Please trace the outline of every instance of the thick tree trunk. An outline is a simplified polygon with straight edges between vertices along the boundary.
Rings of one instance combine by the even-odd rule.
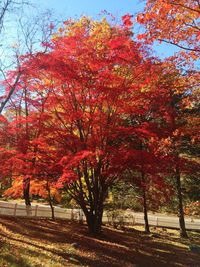
[[[86,217],[88,228],[89,233],[96,235],[100,234],[101,233],[102,221],[102,214],[104,213],[100,212],[97,214],[90,212],[86,215]]]
[[[96,235],[100,234],[102,227],[102,222],[104,203],[107,192],[108,185],[105,184],[104,177],[101,176],[101,160],[97,166],[91,173],[91,169],[86,161],[81,163],[84,164],[83,169],[79,168],[77,170],[79,179],[75,183],[70,186],[72,187],[68,189],[71,195],[77,202],[79,204],[85,215],[89,233]],[[82,178],[84,176],[84,184]],[[85,190],[88,190],[86,195]]]
[[[26,178],[24,178],[23,181],[23,196],[25,201],[27,216],[31,216],[31,208],[30,193],[30,178],[28,177]]]
[[[148,219],[148,212],[147,203],[146,194],[146,190],[144,187],[143,192],[143,207],[144,217],[145,227],[145,231],[146,233],[150,233],[150,231]]]
[[[84,213],[86,217],[87,224],[89,233],[94,234],[92,235],[97,235],[101,233],[102,227],[103,208],[103,199],[101,199],[101,200],[98,204],[98,206],[96,206],[95,210],[89,210],[82,208]]]
[[[176,167],[176,180],[177,194],[178,200],[179,214],[179,218],[180,232],[180,236],[186,238],[188,238],[187,232],[186,231],[184,215],[183,203],[182,192],[181,185],[180,172],[178,164]]]

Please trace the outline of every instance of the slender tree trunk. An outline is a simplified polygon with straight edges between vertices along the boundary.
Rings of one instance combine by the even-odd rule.
[[[146,194],[146,190],[144,187],[143,192],[143,209],[144,215],[145,227],[145,231],[146,233],[150,233],[150,231],[148,219],[148,212],[147,203]]]
[[[30,179],[31,178],[27,177],[23,179],[23,196],[25,201],[27,216],[30,216],[31,214],[31,208],[30,193]]]
[[[178,165],[176,165],[176,180],[177,194],[178,200],[179,214],[179,218],[180,232],[180,236],[186,238],[188,238],[187,232],[186,231],[184,215],[183,202],[182,191],[181,187],[180,170]]]
[[[31,210],[30,193],[30,177],[26,177],[28,178],[25,178],[23,182],[24,182],[23,186],[24,192],[24,197],[26,205],[27,213],[28,216],[32,215],[31,214]],[[24,92],[25,94],[25,110],[26,118],[27,120],[28,115],[28,111],[27,98],[27,92],[26,88]],[[29,140],[28,122],[26,121],[26,139]]]
[[[145,174],[142,170],[141,176],[143,177],[141,177],[143,190],[143,207],[144,217],[145,227],[145,231],[146,233],[150,233],[150,231],[148,219],[148,211],[147,202],[146,191],[146,187]]]
[[[51,195],[50,189],[48,181],[47,180],[47,185],[46,186],[48,194],[48,201],[51,209],[52,219],[53,220],[55,220],[54,208],[53,205]]]
[[[51,198],[49,199],[49,203],[51,210],[52,216],[52,220],[55,220],[54,208],[52,202]]]
[[[25,204],[31,206],[30,195],[30,178],[24,178],[23,183],[23,195],[25,200]]]
[[[141,178],[142,184],[140,185],[142,185],[143,201],[143,207],[144,217],[145,227],[145,231],[146,233],[150,233],[150,231],[148,219],[148,209],[147,205],[146,188],[146,181],[145,177],[144,164],[142,156],[141,159]],[[140,140],[140,148],[142,152],[144,149],[144,148],[142,140]]]

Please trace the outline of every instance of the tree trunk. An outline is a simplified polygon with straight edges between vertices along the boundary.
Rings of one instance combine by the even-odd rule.
[[[144,164],[142,156],[141,158],[141,179],[142,183],[141,186],[142,184],[143,196],[143,207],[144,217],[145,227],[145,231],[146,233],[150,233],[148,218],[148,210],[147,206],[146,189],[146,181],[145,177]],[[141,139],[140,142],[140,148],[142,152],[144,149],[143,143]]]
[[[103,177],[101,177],[101,163],[99,163],[96,169],[94,169],[92,173],[90,173],[91,169],[87,166],[87,162],[85,160],[83,171],[79,168],[77,170],[79,179],[71,185],[71,189],[70,186],[68,191],[75,200],[80,206],[85,215],[88,229],[89,233],[96,235],[100,234],[102,226],[102,221],[104,204],[105,198],[107,194],[107,185],[105,185],[105,181]],[[84,177],[84,182],[83,184],[82,177]],[[86,195],[85,190],[88,190]]]
[[[86,215],[86,217],[88,228],[89,233],[94,234],[92,235],[97,235],[101,233],[102,219],[102,213],[97,214],[90,212]]]
[[[95,210],[92,210],[92,209],[88,211],[83,209],[84,213],[86,217],[87,224],[89,233],[94,234],[92,235],[97,235],[101,233],[102,227],[103,208],[103,198],[101,198],[101,200],[98,204],[98,206],[96,206]]]
[[[143,192],[143,205],[144,217],[145,227],[145,231],[146,233],[150,233],[150,231],[148,219],[148,212],[147,205],[146,194],[146,190],[144,187]]]
[[[23,196],[25,201],[27,216],[31,216],[31,208],[30,193],[30,179],[31,178],[27,177],[23,179]]]
[[[145,227],[145,231],[146,233],[150,233],[148,218],[148,211],[147,204],[146,191],[146,187],[145,174],[142,169],[141,175],[142,177],[141,176],[143,191],[143,207],[144,217]],[[143,166],[142,167],[143,169]]]
[[[180,236],[186,238],[188,238],[187,232],[186,231],[184,215],[183,204],[182,192],[181,185],[180,172],[179,167],[180,166],[176,165],[176,178],[177,194],[178,200],[179,214],[179,218],[180,232]]]
[[[55,220],[54,210],[54,206],[53,208],[51,197],[49,200],[49,204],[51,209],[52,216],[52,220]]]
[[[52,202],[51,194],[49,184],[47,180],[47,186],[46,186],[48,194],[48,201],[51,209],[52,219],[53,220],[55,220],[54,208]]]

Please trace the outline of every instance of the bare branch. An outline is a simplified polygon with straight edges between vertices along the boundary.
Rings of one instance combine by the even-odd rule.
[[[13,85],[12,85],[10,90],[4,101],[1,103],[0,110],[0,114],[1,114],[4,108],[11,97],[15,90],[19,80],[21,76],[21,72],[19,72]]]

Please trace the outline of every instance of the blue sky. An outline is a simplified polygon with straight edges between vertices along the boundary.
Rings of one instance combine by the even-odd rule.
[[[97,1],[87,0],[30,0],[36,6],[41,9],[48,9],[52,10],[55,15],[60,19],[66,20],[68,17],[74,18],[78,18],[82,15],[86,15],[95,18],[97,18],[101,11],[105,10],[111,13],[116,17],[117,21],[120,21],[121,16],[128,13],[133,14],[133,15],[143,10],[144,5],[146,1],[140,0],[101,0]],[[158,44],[154,45],[155,55],[162,58],[173,55],[178,49],[172,45]]]
[[[144,5],[144,1],[138,0],[96,0],[98,1],[86,0],[37,0],[33,0],[31,1],[42,8],[47,8],[55,10],[58,13],[62,15],[67,17],[71,16],[72,17],[79,16],[84,14],[85,15],[95,16],[102,10],[107,10],[107,11],[112,13],[114,16],[119,17],[124,14],[126,13],[130,13],[132,14],[136,12],[141,11]]]

